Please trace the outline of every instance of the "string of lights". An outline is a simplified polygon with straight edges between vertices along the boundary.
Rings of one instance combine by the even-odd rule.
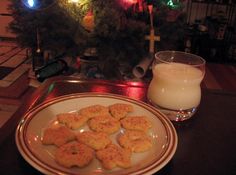
[[[150,32],[150,27],[155,29],[154,34],[162,36],[162,40],[157,44],[158,50],[166,46],[163,41],[173,40],[179,43],[179,40],[182,39],[182,27],[176,27],[184,24],[182,18],[176,17],[179,21],[175,23],[166,22],[172,9],[176,11],[181,7],[177,6],[170,8],[169,6],[177,5],[178,1],[181,5],[181,0],[11,0],[12,4],[11,8],[14,19],[9,28],[17,34],[18,42],[24,47],[28,47],[36,51],[38,46],[43,51],[49,51],[53,53],[67,52],[68,55],[83,55],[87,48],[96,48],[96,53],[100,60],[118,60],[122,62],[128,62],[133,65],[140,61],[144,56],[148,50],[148,44],[145,38]],[[149,20],[150,15],[149,8],[152,8],[152,20]],[[37,38],[37,32],[40,37]]]
[[[45,6],[42,0],[21,0],[24,5],[28,8],[34,10],[46,10],[54,5],[60,1],[61,0],[43,0],[46,1],[47,2]],[[162,0],[157,0],[155,1],[151,0],[147,0],[148,5],[149,3],[153,4],[158,2],[159,1],[162,3],[166,4],[170,9],[176,9],[180,8],[181,4],[180,0],[166,0],[168,1]],[[140,0],[120,0],[120,2],[125,9],[126,9],[133,5],[134,4],[138,4],[136,3],[142,4],[139,2],[143,2]],[[68,2],[66,3],[78,4],[82,4],[84,0],[65,0]]]

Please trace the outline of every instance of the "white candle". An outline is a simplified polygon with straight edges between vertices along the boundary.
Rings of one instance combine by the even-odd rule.
[[[168,109],[179,110],[179,109],[184,110],[199,106],[201,96],[201,91],[200,84],[204,76],[204,74],[201,70],[189,65],[184,64],[180,63],[172,63],[166,64],[162,63],[154,66],[153,69],[153,78],[150,84],[148,91],[148,97],[151,101],[160,106]]]

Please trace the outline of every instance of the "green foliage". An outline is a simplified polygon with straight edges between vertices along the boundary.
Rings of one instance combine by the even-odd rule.
[[[37,29],[40,36],[40,47],[44,50],[48,50],[46,49],[57,51],[62,48],[66,48],[71,47],[71,45],[75,44],[73,40],[73,34],[77,28],[74,27],[76,22],[67,16],[60,10],[59,11],[57,5],[47,8],[43,10],[32,10],[24,6],[21,1],[15,0],[11,0],[12,2],[9,8],[12,12],[14,19],[9,26],[12,31],[17,34],[17,40],[22,47],[37,48]]]
[[[125,10],[125,9],[121,7],[118,0],[80,0],[80,5],[76,4],[68,3],[68,0],[57,0],[57,4],[52,0],[42,0],[44,9],[33,10],[26,7],[18,0],[11,0],[11,6],[9,7],[12,12],[14,20],[10,25],[10,29],[17,34],[17,40],[22,47],[37,48],[37,29],[40,37],[39,41],[41,49],[46,50],[48,49],[57,52],[66,52],[71,55],[83,55],[85,49],[92,47],[96,47],[98,52],[98,57],[102,60],[111,60],[126,61],[133,65],[138,63],[148,51],[148,42],[144,40],[145,35],[149,34],[149,14],[147,9],[141,13],[135,12],[132,7]],[[168,11],[168,7],[160,1],[154,1],[154,24],[157,32],[162,35],[169,38],[173,35],[181,36],[173,31],[183,23],[178,23],[178,25],[173,26],[174,30],[169,30],[167,36],[159,31],[164,32],[163,27],[168,29],[169,25],[165,23],[166,19],[166,12]],[[93,30],[89,31],[84,28],[82,23],[84,18],[89,11],[93,11],[95,25]]]

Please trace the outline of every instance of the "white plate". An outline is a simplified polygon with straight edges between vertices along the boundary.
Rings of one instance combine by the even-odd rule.
[[[79,94],[75,94],[58,97],[49,102],[39,105],[28,112],[22,119],[17,128],[15,137],[18,149],[21,154],[28,163],[41,172],[47,174],[87,174],[85,175],[94,174],[112,174],[116,175],[127,174],[151,174],[159,170],[169,162],[175,153],[177,146],[177,135],[174,127],[167,117],[155,108],[145,103],[119,95],[109,94],[87,93],[81,93]],[[107,170],[103,169],[99,161],[95,158],[89,165],[84,168],[64,168],[56,163],[54,159],[55,146],[42,145],[41,140],[42,129],[44,128],[55,119],[56,114],[64,112],[71,112],[90,105],[100,104],[107,106],[115,103],[123,103],[132,104],[134,107],[134,111],[131,115],[146,115],[151,122],[153,126],[148,133],[151,137],[153,142],[153,146],[149,151],[142,153],[133,153],[131,158],[132,162],[132,167],[127,169],[116,168],[112,170]],[[112,137],[115,143],[115,133]],[[86,127],[82,128],[86,130]]]

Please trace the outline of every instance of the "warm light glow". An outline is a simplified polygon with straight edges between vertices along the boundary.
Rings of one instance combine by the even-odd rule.
[[[65,11],[65,13],[66,13],[75,20],[79,22],[79,23],[82,22],[83,19],[82,19],[89,10],[91,10],[90,6],[91,2],[91,0],[58,0],[56,1],[61,9]]]
[[[101,86],[97,85],[96,86],[94,85],[91,90],[93,92],[98,92],[109,93],[110,91],[110,89],[109,88],[105,86]]]
[[[94,28],[94,24],[95,26],[94,21],[94,16],[92,12],[88,12],[88,13],[83,19],[83,25],[85,29],[91,32]]]
[[[144,99],[143,98],[146,94],[143,90],[142,88],[136,87],[127,87],[125,90],[124,94],[131,98],[138,100]]]
[[[121,6],[125,9],[127,9],[138,2],[138,0],[121,0],[120,2]]]
[[[78,3],[80,1],[78,0],[70,0],[67,2],[72,3]]]
[[[137,3],[137,0],[123,0],[127,3],[133,4]]]

